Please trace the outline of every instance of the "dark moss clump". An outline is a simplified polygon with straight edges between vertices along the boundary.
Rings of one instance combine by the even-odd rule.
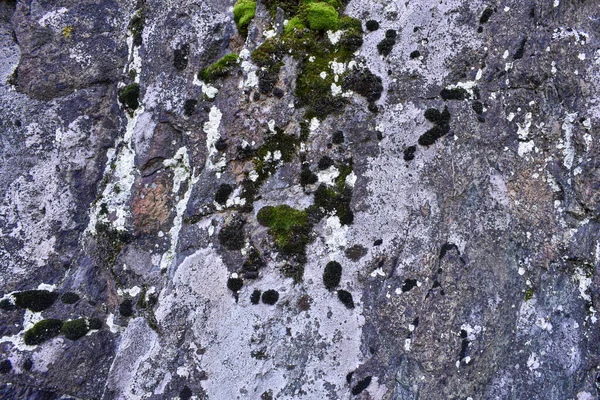
[[[308,164],[303,164],[302,167],[300,177],[300,182],[302,186],[304,186],[314,184],[318,181],[318,179],[317,175],[312,172]]]
[[[412,145],[414,146],[410,146],[404,149],[404,160],[408,162],[409,161],[413,160],[415,158],[416,146]]]
[[[192,391],[191,390],[188,386],[184,386],[182,390],[180,391],[179,396],[180,400],[190,400],[193,395]]]
[[[226,150],[228,146],[227,143],[226,139],[221,138],[216,142],[215,147],[215,149],[220,152],[222,152]]]
[[[113,265],[124,246],[131,241],[132,237],[129,232],[115,229],[109,224],[100,222],[96,224],[97,246],[96,256],[109,267]]]
[[[61,301],[65,304],[73,304],[79,301],[81,297],[77,294],[73,292],[65,292],[61,297]]]
[[[0,309],[7,311],[8,311],[12,310],[16,308],[14,304],[9,300],[7,299],[2,299],[4,300],[0,300]]]
[[[275,128],[276,133],[267,137],[264,144],[256,150],[254,163],[258,176],[257,184],[261,183],[269,176],[274,173],[279,166],[281,162],[286,163],[292,161],[300,142],[299,138],[293,135],[289,135],[285,133],[280,128]],[[278,151],[281,155],[281,160],[274,160],[273,155]]]
[[[534,295],[534,291],[533,288],[528,288],[525,294],[525,300],[528,301],[532,299]]]
[[[250,252],[248,257],[243,264],[242,269],[244,277],[248,279],[254,279],[258,278],[259,274],[259,270],[265,266],[265,262],[259,252],[253,247]]]
[[[25,344],[30,345],[38,345],[46,341],[59,335],[63,322],[57,319],[47,319],[41,321],[37,323],[31,328],[25,332],[24,336],[24,340]]]
[[[319,160],[318,165],[319,170],[325,170],[332,166],[334,164],[332,159],[329,156],[325,155]]]
[[[421,55],[420,51],[419,50],[415,50],[410,53],[410,58],[413,59],[419,58]]]
[[[370,384],[372,380],[372,376],[368,376],[358,382],[357,383],[352,389],[352,395],[356,395],[355,396],[359,394],[367,388]]]
[[[472,108],[476,114],[481,115],[483,112],[484,107],[482,102],[478,101],[474,101],[472,105]]]
[[[243,229],[246,221],[239,217],[235,217],[220,229],[218,240],[222,246],[229,250],[240,250],[244,247],[245,239]]]
[[[338,295],[338,299],[349,309],[353,309],[355,306],[352,295],[351,293],[345,290],[338,290],[337,295]]]
[[[417,286],[418,281],[415,279],[405,279],[405,281],[403,283],[401,288],[402,292],[407,292]]]
[[[76,340],[84,336],[88,333],[90,329],[85,319],[83,318],[73,320],[69,321],[65,321],[62,326],[60,332],[67,338],[71,340]]]
[[[198,78],[206,82],[211,82],[218,78],[222,78],[227,76],[238,64],[239,60],[239,56],[235,53],[231,53],[224,56],[219,60],[213,64],[201,70],[198,74]]]
[[[353,224],[354,216],[350,208],[350,204],[352,196],[352,190],[349,188],[344,188],[338,191],[321,184],[314,193],[314,205],[316,208],[315,212],[319,220],[325,215],[318,214],[318,211],[323,211],[330,214],[332,213],[338,216],[342,224],[346,225]]]
[[[251,304],[256,305],[260,302],[262,292],[260,290],[256,289],[257,290],[254,290],[250,297]]]
[[[30,359],[32,358],[28,358],[23,362],[22,367],[25,371],[29,371],[31,370],[33,366],[33,361]]]
[[[58,294],[54,292],[50,292],[46,290],[28,290],[30,291],[25,291],[14,294],[16,306],[20,308],[26,308],[32,311],[37,312],[43,311],[53,305],[58,296]]]
[[[185,101],[183,109],[184,109],[184,115],[189,117],[190,116],[194,114],[198,101],[194,99],[189,99]]]
[[[255,15],[257,2],[253,0],[238,0],[235,4],[233,9],[234,19],[235,23],[237,24],[238,30],[244,37],[247,36],[248,30],[248,26],[254,17]]]
[[[279,298],[279,292],[275,290],[271,289],[266,291],[262,294],[262,302],[268,305],[272,305],[276,304]]]
[[[464,88],[460,87],[456,87],[451,89],[445,88],[440,92],[440,96],[445,100],[464,100],[468,97],[468,93]]]
[[[483,12],[480,18],[480,24],[484,24],[488,22],[490,18],[493,14],[493,9],[488,7]]]
[[[341,279],[342,273],[342,266],[338,262],[334,261],[330,261],[325,267],[323,275],[323,280],[325,287],[329,290],[335,289],[339,284]]]
[[[131,317],[133,314],[133,303],[131,299],[125,299],[119,306],[119,312],[121,316],[126,317]]]
[[[434,126],[419,137],[418,143],[423,146],[429,146],[433,144],[440,138],[446,135],[450,130],[449,122],[450,120],[450,114],[446,106],[442,112],[437,111],[439,110],[433,109],[429,109],[425,111],[425,118],[434,124]]]
[[[138,10],[133,17],[129,25],[129,29],[132,33],[133,41],[134,46],[141,46],[143,39],[142,34],[144,29],[145,21],[143,10]]]
[[[396,42],[396,41],[395,37],[392,38],[387,36],[386,32],[386,37],[377,45],[377,49],[380,55],[387,57],[391,52]]]
[[[226,204],[229,197],[233,191],[233,187],[231,185],[223,184],[221,185],[220,185],[215,194],[215,201],[219,204],[224,205]]]
[[[277,207],[270,206],[264,207],[258,212],[257,217],[259,223],[264,226],[269,227],[269,234],[272,236],[277,247],[284,255],[294,257],[300,262],[304,262],[306,256],[305,253],[306,247],[311,240],[310,234],[311,228],[306,211],[295,209],[286,205],[275,206]]]
[[[451,117],[449,111],[446,106],[442,112],[432,108],[425,111],[424,115],[427,120],[437,125],[445,124],[449,123]]]
[[[337,131],[333,134],[332,139],[332,143],[338,145],[344,143],[345,139],[344,134],[342,131]]]
[[[344,78],[342,85],[343,90],[351,90],[366,98],[367,102],[374,102],[380,99],[383,89],[382,79],[367,69],[361,69],[359,70],[355,70]]]
[[[373,20],[368,20],[366,23],[366,29],[371,32],[378,30],[380,25],[379,24],[377,21]]]
[[[92,318],[88,321],[88,325],[91,331],[92,330],[98,330],[102,328],[104,324],[103,323],[99,318]]]
[[[119,90],[119,95],[118,95],[120,103],[124,105],[131,112],[135,110],[139,107],[139,103],[140,89],[139,84],[135,83],[132,83]]]
[[[1,361],[0,362],[0,374],[5,374],[9,373],[12,369],[12,364],[10,360],[6,359],[5,359]]]
[[[186,69],[188,65],[188,60],[190,47],[189,44],[184,44],[179,48],[174,50],[173,55],[173,60],[174,66],[177,70],[182,71]]]
[[[243,285],[243,280],[239,278],[236,278],[230,277],[227,282],[227,285],[228,289],[235,293],[242,289]]]

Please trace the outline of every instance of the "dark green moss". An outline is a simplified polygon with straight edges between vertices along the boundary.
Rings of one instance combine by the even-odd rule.
[[[419,58],[421,55],[420,51],[419,50],[415,50],[410,53],[410,58],[413,59]]]
[[[387,31],[386,29],[385,37],[388,39],[393,39],[395,40],[397,36],[397,31],[393,29],[388,29]]]
[[[348,309],[353,309],[355,306],[353,299],[352,294],[345,290],[338,290],[337,294],[338,296],[339,301],[343,303]]]
[[[405,161],[410,161],[414,159],[415,158],[416,146],[410,146],[404,149],[404,157],[403,157]]]
[[[451,89],[445,88],[440,92],[440,96],[445,100],[464,100],[468,97],[468,93],[464,88],[460,87],[456,87]]]
[[[279,294],[278,291],[272,289],[265,291],[262,295],[262,302],[268,305],[272,305],[276,304],[279,298]]]
[[[263,207],[258,213],[257,218],[259,223],[264,226],[269,227],[269,234],[272,236],[277,247],[284,255],[305,257],[305,249],[310,240],[310,232],[311,228],[306,211],[295,209],[286,205]]]
[[[68,339],[72,340],[76,340],[84,336],[88,333],[90,329],[85,319],[83,318],[73,320],[69,321],[65,321],[62,326],[60,332]]]
[[[132,83],[119,90],[119,100],[121,104],[122,104],[131,112],[135,110],[139,107],[139,103],[140,89],[139,84],[135,83]]]
[[[395,38],[389,38],[387,37],[380,41],[377,46],[377,49],[380,55],[387,57],[391,52],[396,42]]]
[[[329,290],[335,289],[339,284],[341,279],[342,273],[342,266],[338,262],[334,261],[330,261],[325,267],[323,274],[323,282],[326,288]]]
[[[342,85],[343,90],[351,90],[366,98],[367,102],[374,102],[380,99],[383,89],[382,79],[374,74],[368,69],[358,69],[360,70],[355,70],[350,74],[344,78]]]
[[[89,321],[89,326],[90,330],[98,330],[102,328],[104,324],[103,323],[99,318],[91,318]]]
[[[225,225],[221,229],[219,233],[218,239],[220,244],[228,250],[240,250],[244,247],[245,243],[244,231],[243,230],[246,221],[238,217],[234,217]]]
[[[317,175],[313,173],[310,169],[309,165],[305,164],[303,164],[301,171],[300,178],[300,182],[302,186],[304,186],[314,184],[318,181],[318,179]]]
[[[534,295],[534,291],[533,288],[528,288],[525,294],[525,300],[528,301],[532,299]]]
[[[342,190],[337,190],[330,188],[323,184],[316,189],[314,196],[314,206],[318,208],[322,208],[325,213],[337,215],[343,225],[350,225],[353,221],[353,214],[350,208],[350,204],[352,196],[352,189],[344,187]]]
[[[242,36],[247,36],[248,30],[248,26],[254,17],[255,15],[257,2],[253,0],[238,0],[235,4],[233,8],[234,20],[236,23],[239,31]]]
[[[134,46],[139,46],[142,44],[143,38],[142,36],[145,24],[145,18],[143,10],[139,9],[135,14],[131,20],[129,25],[129,29],[132,33],[133,41]]]
[[[351,392],[353,396],[357,396],[369,386],[372,380],[372,376],[368,376],[363,379],[357,382],[357,384],[353,387]]]
[[[338,145],[344,143],[345,138],[344,137],[344,133],[341,131],[337,131],[333,134],[332,139],[332,143]]]
[[[12,369],[12,364],[10,360],[6,359],[5,359],[1,361],[0,362],[0,374],[5,374],[9,373]]]
[[[0,300],[0,309],[7,311],[9,311],[14,309],[17,307],[8,299],[2,299],[4,300]]]
[[[240,278],[236,278],[230,277],[227,282],[227,285],[228,289],[235,293],[242,289],[243,285],[244,284],[242,279]]]
[[[189,117],[190,116],[194,114],[198,101],[194,99],[189,99],[185,101],[183,109],[184,109],[184,115]]]
[[[366,23],[366,29],[371,32],[376,31],[379,29],[379,24],[377,21],[373,20],[368,20]]]
[[[266,264],[261,255],[256,248],[252,247],[250,250],[248,257],[245,261],[242,266],[242,270],[244,274],[244,277],[250,279],[254,279],[258,278],[259,270],[263,268]]]
[[[215,194],[215,201],[219,204],[224,205],[226,204],[229,197],[233,191],[233,187],[230,185],[225,184],[221,184],[217,190]]]
[[[331,5],[324,2],[316,2],[307,4],[301,7],[301,13],[304,14],[310,28],[310,29],[318,31],[337,31],[339,27],[339,15],[335,8]]]
[[[298,137],[286,134],[280,129],[276,128],[276,133],[271,135],[266,138],[265,143],[256,150],[254,165],[259,177],[257,183],[260,184],[269,176],[275,172],[281,162],[286,163],[292,161],[298,147],[301,141]],[[274,160],[273,156],[278,151],[281,155],[280,160]]]
[[[120,315],[127,318],[132,316],[133,314],[133,303],[131,299],[125,299],[119,306],[119,311]]]
[[[31,328],[25,332],[24,337],[24,341],[26,345],[38,345],[46,341],[59,335],[63,322],[57,319],[47,319],[38,322]]]
[[[239,56],[235,53],[231,53],[224,56],[219,60],[213,64],[201,70],[198,74],[198,78],[206,82],[212,82],[218,78],[222,78],[227,76],[238,64],[239,60]]]
[[[472,108],[476,114],[481,115],[483,112],[484,106],[482,102],[478,101],[474,101],[472,105]]]
[[[16,306],[20,308],[26,308],[32,311],[37,312],[43,311],[53,305],[58,296],[58,294],[54,292],[50,292],[46,290],[28,290],[30,291],[25,291],[14,294]]]
[[[445,107],[442,113],[435,109],[429,109],[425,111],[425,118],[435,124],[435,125],[419,137],[418,143],[423,146],[429,146],[435,143],[440,138],[446,135],[450,130],[449,122],[451,117],[447,107]]]
[[[322,171],[323,170],[325,170],[334,165],[334,163],[332,159],[328,156],[326,155],[322,157],[321,158],[318,163],[318,169]]]
[[[97,246],[95,255],[105,266],[110,267],[115,263],[118,256],[125,245],[131,241],[132,237],[127,231],[124,231],[113,228],[110,224],[100,222],[96,224]]]
[[[80,296],[77,294],[73,292],[65,292],[61,297],[61,301],[66,304],[74,304],[80,300]]]
[[[259,304],[261,297],[262,292],[259,290],[257,289],[253,291],[250,298],[251,304],[255,305]]]

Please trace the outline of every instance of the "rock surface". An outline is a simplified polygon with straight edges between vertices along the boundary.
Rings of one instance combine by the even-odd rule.
[[[297,9],[295,1],[259,0],[251,23],[238,31],[232,0],[139,0],[27,1],[0,1],[0,397],[7,399],[527,399],[595,399],[600,397],[600,333],[597,311],[600,292],[600,7],[597,1],[564,0],[488,1],[439,0],[403,1],[355,0],[335,2],[333,21],[311,19],[316,6]],[[36,331],[36,323],[45,319],[67,320],[86,318],[80,339]],[[21,292],[37,289],[57,293],[36,298],[36,312],[17,300]],[[48,336],[39,344],[27,344],[33,332]],[[324,276],[325,266],[334,260],[342,267]],[[237,53],[228,65],[221,57]]]

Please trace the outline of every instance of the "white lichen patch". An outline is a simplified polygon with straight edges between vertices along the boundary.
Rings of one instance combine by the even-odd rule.
[[[327,246],[331,252],[337,251],[341,248],[345,247],[347,243],[346,233],[348,232],[348,226],[342,225],[338,217],[336,216],[331,216],[326,219],[325,225],[323,231],[324,242]]]
[[[213,164],[213,158],[218,152],[215,146],[220,137],[219,129],[223,113],[215,106],[212,106],[209,115],[209,120],[204,123],[203,129],[207,136],[206,140],[208,152],[205,168],[209,170],[216,170],[218,177],[226,161],[223,156],[222,158]]]
[[[338,43],[344,31],[340,30],[334,31],[329,30],[328,32],[327,30],[327,36],[330,42],[335,45],[336,44]]]
[[[326,185],[331,186],[335,183],[335,180],[339,177],[340,173],[338,169],[334,166],[330,166],[330,167],[324,170],[317,173],[318,181],[320,183],[322,183]]]
[[[557,146],[557,148],[562,150],[563,156],[563,162],[564,166],[568,169],[572,168],[575,156],[575,150],[574,146],[572,142],[573,136],[573,125],[578,113],[566,114],[562,129],[564,132],[564,142],[562,139]]]

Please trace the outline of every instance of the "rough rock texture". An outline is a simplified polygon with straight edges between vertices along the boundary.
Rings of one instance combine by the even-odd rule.
[[[245,38],[239,33],[232,13],[234,0],[63,0],[0,1],[0,330],[0,398],[5,399],[439,399],[597,399],[600,395],[600,332],[597,312],[600,284],[600,3],[589,0],[430,0],[410,1],[354,0],[338,2],[335,12],[358,19],[362,32],[348,19],[326,23],[341,30],[316,32],[296,18],[297,30],[283,29],[298,9],[295,1],[259,0]],[[84,336],[74,341],[56,332],[37,345],[26,345],[24,335],[43,319],[72,320],[85,317]],[[17,293],[35,289],[81,296],[45,296],[38,312],[21,307]],[[125,85],[139,90],[139,107],[120,103]],[[341,280],[329,278],[324,285],[324,268],[331,260],[341,264]],[[220,72],[209,83],[199,80],[197,73],[211,65]],[[230,64],[213,64],[230,52],[240,56]],[[256,217],[265,206],[273,206],[268,218]]]

